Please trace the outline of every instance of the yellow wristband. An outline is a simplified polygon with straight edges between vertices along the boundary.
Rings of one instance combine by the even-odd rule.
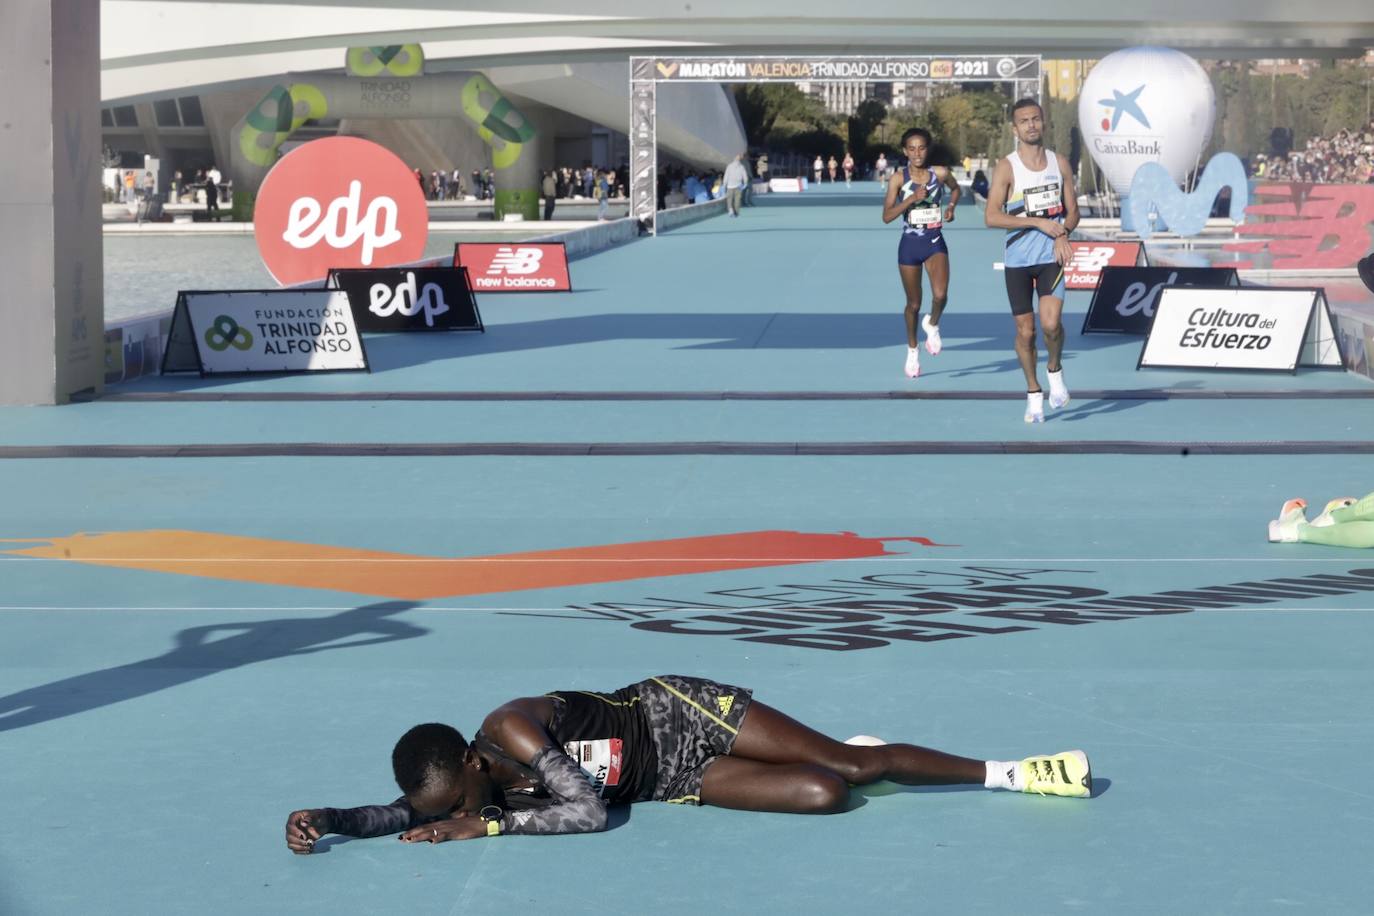
[[[493,837],[501,835],[501,824],[499,819],[494,819],[486,822],[487,834],[488,837]]]

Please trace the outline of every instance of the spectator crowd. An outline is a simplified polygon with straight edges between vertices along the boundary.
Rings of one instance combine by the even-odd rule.
[[[1374,118],[1361,130],[1341,130],[1333,136],[1309,139],[1302,149],[1293,149],[1285,155],[1256,155],[1250,162],[1251,175],[1257,179],[1319,183],[1374,183]]]

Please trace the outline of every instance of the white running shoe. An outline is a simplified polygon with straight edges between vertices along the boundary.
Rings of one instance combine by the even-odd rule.
[[[905,372],[908,377],[913,379],[919,376],[920,372],[919,349],[917,348],[909,347],[907,357],[905,364]]]
[[[1051,409],[1059,409],[1067,405],[1071,398],[1063,379],[1063,374],[1062,370],[1047,373],[1050,387],[1048,402]]]
[[[1024,420],[1027,423],[1044,423],[1043,392],[1027,392],[1027,402]]]
[[[1300,498],[1287,500],[1283,505],[1278,519],[1272,520],[1268,523],[1268,538],[1269,542],[1286,543],[1293,543],[1299,541],[1297,529],[1299,523],[1306,522],[1306,502]]]
[[[937,355],[941,352],[942,346],[942,342],[940,332],[938,326],[930,324],[929,315],[923,315],[921,321],[921,325],[926,334],[925,343],[926,349],[932,356]]]
[[[1312,527],[1327,527],[1337,524],[1332,516],[1332,511],[1351,507],[1358,501],[1353,498],[1345,497],[1331,500],[1320,514],[1310,523]]]

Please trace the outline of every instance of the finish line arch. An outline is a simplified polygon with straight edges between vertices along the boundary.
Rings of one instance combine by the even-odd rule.
[[[1013,83],[1015,96],[1041,99],[1041,59],[1040,55],[785,56],[662,56],[630,58],[630,214],[652,234],[656,235],[657,185],[656,100],[658,83],[676,82],[755,83],[842,82],[912,82],[945,83],[986,82]]]

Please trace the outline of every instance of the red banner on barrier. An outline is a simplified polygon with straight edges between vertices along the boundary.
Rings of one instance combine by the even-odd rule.
[[[545,292],[572,291],[564,243],[484,243],[460,242],[455,247],[454,266],[468,268],[472,291],[481,293],[498,292]]]
[[[1067,289],[1088,290],[1097,288],[1103,268],[1109,266],[1139,266],[1142,262],[1142,242],[1118,242],[1076,241],[1070,243],[1073,250],[1073,258],[1065,267],[1065,280]]]
[[[1224,244],[1223,250],[1242,253],[1270,254],[1273,269],[1349,268],[1354,266],[1369,250],[1371,239],[1370,227],[1374,222],[1374,185],[1326,185],[1291,182],[1259,184],[1254,189],[1254,202],[1246,208],[1246,222],[1236,227],[1237,236],[1250,236],[1252,240]],[[1242,268],[1254,266],[1253,261],[1235,261],[1233,267]]]

